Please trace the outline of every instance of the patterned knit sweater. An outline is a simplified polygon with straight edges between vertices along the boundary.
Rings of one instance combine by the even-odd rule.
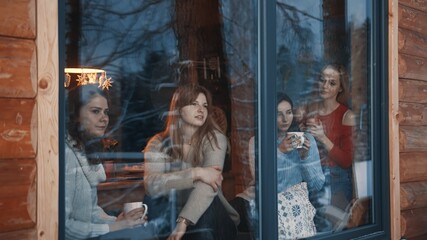
[[[313,136],[305,132],[305,136],[310,140],[310,148],[306,159],[302,160],[297,150],[293,150],[287,153],[282,153],[277,147],[277,191],[281,192],[298,183],[303,182],[307,182],[308,189],[310,193],[313,191],[321,189],[325,181],[325,177],[321,168],[318,150],[316,142]],[[237,195],[237,196],[250,201],[255,199],[255,180],[252,179],[249,187],[245,189],[245,191]],[[254,176],[255,170],[254,137],[251,137],[249,144],[249,158],[252,176]],[[281,144],[282,138],[277,139],[277,145]]]

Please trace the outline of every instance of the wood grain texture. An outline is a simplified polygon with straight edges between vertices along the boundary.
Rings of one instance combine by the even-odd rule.
[[[0,233],[0,239],[37,239],[37,229],[35,228],[31,228],[27,229],[10,232]]]
[[[427,81],[418,81],[414,80],[400,79],[399,82],[399,98],[400,102],[416,103],[420,103],[424,104],[427,103]]]
[[[404,236],[409,239],[413,237],[415,237],[427,234],[427,216],[426,211],[427,213],[427,208],[420,208],[418,209],[414,209],[402,211],[401,218],[401,230],[402,236]]]
[[[413,8],[402,5],[399,5],[399,28],[403,28],[424,34],[427,33],[427,26],[425,23],[427,20],[427,13],[422,11],[421,10],[417,8]]]
[[[5,1],[1,1],[0,14],[0,35],[14,37],[24,38],[31,39],[35,39],[36,33],[36,0],[7,0]]]
[[[400,184],[399,161],[399,124],[397,119],[398,111],[399,96],[398,89],[399,91],[398,64],[398,0],[388,0],[388,67],[388,93],[389,99],[388,103],[389,119],[388,127],[389,131],[389,161],[390,199],[390,233],[391,239],[400,239],[401,235],[400,202]]]
[[[5,160],[0,160],[0,182],[2,183],[0,186],[0,213],[0,232],[12,231],[34,227],[36,222],[36,163],[35,159],[9,159]]]
[[[36,156],[37,140],[37,109],[35,100],[29,99],[10,99],[0,98],[0,122],[0,159],[13,158],[33,158]]]
[[[403,54],[399,54],[399,63],[398,67],[399,71],[399,78],[411,79],[418,80],[422,80],[427,81],[427,68],[426,64],[427,59],[415,56]]]
[[[38,107],[38,118],[39,122],[38,131],[39,132],[37,157],[38,171],[38,182],[37,221],[38,239],[54,240],[58,238],[58,214],[59,208],[58,204],[59,176],[59,161],[61,160],[59,156],[59,132],[58,128],[59,124],[58,120],[59,72],[64,71],[59,69],[58,56],[58,1],[42,0],[37,0],[37,36],[36,43],[38,55],[37,54],[38,87],[37,99]]]
[[[399,141],[400,148],[400,152],[427,152],[427,137],[426,139],[427,133],[427,126],[420,126],[422,127],[414,126],[401,126],[400,128]]]
[[[29,98],[34,98],[36,94],[37,75],[36,64],[36,48],[34,40],[28,40],[9,38],[0,37],[0,97]]]
[[[416,236],[417,237],[412,237],[409,239],[407,240],[426,240],[427,238],[427,234],[422,234],[424,235]]]
[[[427,12],[427,0],[399,0],[399,4],[402,5],[425,12]]]
[[[402,210],[406,210],[418,208],[427,208],[427,181],[423,181],[425,182],[414,182],[402,183],[401,186],[401,208]]]
[[[427,126],[427,104],[412,103],[400,102],[399,105],[399,113],[398,118],[400,125],[406,125],[419,126],[423,125]]]
[[[400,174],[402,183],[406,182],[421,181],[427,181],[427,152],[408,152],[404,153],[400,153]]]
[[[427,58],[427,35],[412,31],[404,29],[400,29],[399,32],[398,38],[399,42],[399,52],[405,54],[412,55],[420,57]]]

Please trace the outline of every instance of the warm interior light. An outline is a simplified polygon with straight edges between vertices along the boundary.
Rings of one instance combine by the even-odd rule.
[[[65,76],[64,86],[69,88],[71,81],[76,81],[77,85],[77,86],[91,84],[97,84],[99,88],[106,89],[108,90],[112,85],[112,83],[111,78],[107,78],[106,71],[101,69],[89,68],[64,68]]]

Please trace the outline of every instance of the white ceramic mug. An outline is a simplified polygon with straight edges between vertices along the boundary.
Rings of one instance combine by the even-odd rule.
[[[144,208],[144,212],[141,218],[144,218],[146,215],[148,211],[148,206],[142,202],[128,202],[130,203],[125,203],[123,209],[125,214],[126,214],[130,211],[137,208]]]
[[[305,140],[304,133],[305,132],[288,132],[287,134],[291,135],[292,137],[292,144],[294,148],[302,148]]]

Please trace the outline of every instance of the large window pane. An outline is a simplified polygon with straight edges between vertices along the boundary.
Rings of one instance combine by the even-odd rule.
[[[66,99],[65,174],[65,234],[66,239],[88,239],[95,236],[104,239],[116,239],[129,236],[165,238],[188,224],[185,232],[196,239],[216,239],[223,234],[230,239],[254,239],[258,233],[258,214],[255,189],[255,156],[251,152],[250,140],[255,134],[256,83],[258,63],[257,31],[258,13],[257,1],[207,0],[110,1],[98,0],[68,0],[66,4],[65,88]],[[146,221],[139,219],[145,210],[140,209],[124,215],[125,203],[142,202],[147,205],[135,204],[147,208]],[[199,84],[212,95],[212,103],[204,90],[188,87]],[[239,213],[245,226],[235,224],[235,213]],[[127,215],[131,220],[121,221]],[[214,176],[221,176],[222,182]]]
[[[277,93],[278,163],[278,182],[279,236],[290,236],[303,237],[334,233],[372,224],[374,219],[372,214],[373,184],[372,158],[370,146],[372,120],[370,115],[372,90],[370,88],[372,80],[370,49],[372,45],[370,29],[372,29],[371,10],[372,1],[338,1],[316,0],[304,1],[278,0],[276,6]],[[289,225],[289,221],[296,223]]]

